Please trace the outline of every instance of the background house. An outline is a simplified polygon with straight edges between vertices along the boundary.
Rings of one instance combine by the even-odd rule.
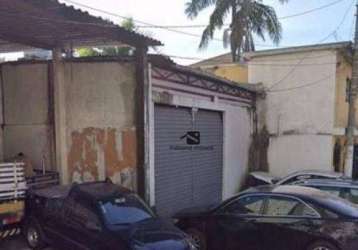
[[[347,78],[351,78],[351,44],[347,42],[339,43],[307,46],[261,51],[249,54],[249,83],[262,83],[265,91],[265,97],[258,102],[257,108],[259,131],[265,129],[269,136],[269,143],[267,147],[267,162],[269,171],[277,175],[284,175],[302,169],[314,169],[330,171],[344,171],[345,147],[345,130],[347,126],[348,106],[346,99]]]
[[[351,78],[351,42],[346,42],[335,43],[259,51],[246,54],[245,59],[247,63],[248,83],[261,85],[261,94],[257,99],[257,132],[254,136],[250,154],[249,167],[253,170],[261,170],[270,171],[273,175],[283,176],[293,171],[305,169],[314,169],[332,171],[345,171],[344,161],[345,157],[346,133],[348,111],[347,94],[347,78]],[[241,64],[230,63],[230,54],[215,57],[193,65],[210,71],[231,79],[236,79],[232,75],[242,76]],[[213,69],[225,68],[227,64],[232,66],[233,72],[217,72]]]

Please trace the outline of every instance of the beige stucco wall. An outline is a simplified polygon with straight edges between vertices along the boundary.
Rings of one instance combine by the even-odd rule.
[[[31,160],[35,168],[41,169],[44,162],[46,168],[50,170],[54,169],[53,146],[53,127],[49,118],[49,91],[48,68],[47,63],[25,64],[5,64],[1,66],[2,72],[3,100],[4,108],[2,120],[5,125],[2,130],[3,150],[4,159],[7,160],[22,152]]]
[[[309,169],[332,170],[333,136],[335,132],[336,77],[337,71],[336,65],[338,60],[335,51],[324,50],[311,52],[275,55],[253,58],[249,64],[249,83],[262,83],[268,92],[266,98],[258,103],[258,113],[261,126],[266,125],[271,136],[268,152],[269,169],[274,175],[282,176],[296,170]]]
[[[115,182],[130,188],[136,189],[136,151],[135,106],[135,67],[133,63],[104,62],[76,63],[67,62],[65,66],[66,98],[66,133],[68,171],[67,175],[70,182],[77,181],[77,182],[97,180],[102,180],[109,176]]]

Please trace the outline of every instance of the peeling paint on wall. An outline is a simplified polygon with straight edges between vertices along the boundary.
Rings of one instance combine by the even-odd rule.
[[[134,128],[121,130],[114,128],[86,128],[79,131],[72,131],[70,140],[71,144],[68,156],[68,162],[70,182],[85,182],[97,180],[103,180],[107,177],[111,178],[113,182],[134,190],[136,189],[136,167],[137,163],[136,154],[136,132]]]

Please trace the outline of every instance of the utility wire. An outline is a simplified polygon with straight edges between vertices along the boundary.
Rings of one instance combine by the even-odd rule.
[[[313,50],[311,50],[311,52],[301,59],[285,76],[278,81],[273,84],[269,87],[268,91],[272,90],[273,88],[280,84],[287,79],[288,79],[289,76],[294,73],[299,66],[300,65],[302,64],[305,59],[307,59],[308,56],[312,54]],[[345,21],[352,7],[354,6],[355,0],[353,0],[349,7],[346,11],[341,21],[335,29],[329,34],[318,42],[317,44],[319,44],[325,41],[332,36],[338,31]]]
[[[316,8],[299,13],[294,14],[286,16],[279,17],[279,19],[287,19],[292,18],[309,14],[314,12],[319,11],[326,8],[330,7],[346,0],[338,0]]]
[[[94,11],[104,14],[119,18],[126,20],[133,20],[133,22],[144,25],[148,26],[152,26],[152,27],[169,31],[175,33],[197,38],[203,37],[199,34],[192,33],[171,28],[169,28],[164,26],[152,24],[150,23],[124,16],[111,12],[97,8],[70,0],[61,0],[63,1],[79,7],[81,7]],[[256,44],[256,46],[263,47],[278,47],[274,45],[261,44]],[[223,42],[223,39],[218,38],[214,38],[211,40],[218,42]],[[142,26],[138,26],[136,27],[140,27]]]
[[[281,92],[285,92],[300,89],[310,87],[318,84],[333,77],[336,74],[334,73],[316,81],[315,81],[298,86],[289,88],[286,88],[274,90],[269,90],[266,92],[274,93]]]
[[[312,9],[301,12],[295,14],[279,17],[277,18],[283,20],[306,15],[314,12],[319,11],[324,9],[335,5],[341,2],[346,1],[344,0],[339,0],[332,2]],[[140,26],[137,27],[141,28],[203,28],[207,27],[207,25],[201,24],[197,25],[156,25]],[[224,24],[224,26],[230,26],[230,24]]]
[[[164,27],[163,27],[146,22],[136,19],[131,18],[124,16],[111,12],[97,8],[87,5],[70,0],[62,0],[65,2],[75,5],[98,12],[108,15],[126,20],[133,20],[133,22],[146,25],[153,26],[157,28],[164,29],[173,32],[189,36],[196,37],[201,37],[200,35],[187,32],[183,31],[176,30]],[[213,40],[219,41],[221,42],[224,40],[214,38]]]

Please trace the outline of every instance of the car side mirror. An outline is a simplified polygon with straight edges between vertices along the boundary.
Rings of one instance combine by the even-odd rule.
[[[279,178],[275,178],[271,180],[272,184],[274,184],[278,183],[281,179]]]
[[[89,231],[94,231],[98,232],[102,230],[101,226],[96,223],[92,221],[88,221],[85,225],[86,229],[91,230]]]

